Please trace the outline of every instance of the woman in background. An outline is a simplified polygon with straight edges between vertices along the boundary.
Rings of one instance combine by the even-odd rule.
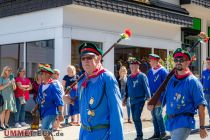
[[[65,90],[67,89],[67,87],[71,86],[78,78],[80,76],[76,75],[76,68],[72,65],[68,65],[67,68],[67,75],[64,76],[62,84]],[[67,126],[68,122],[68,118],[70,113],[71,118],[71,122],[74,122],[74,116],[75,115],[71,116],[73,114],[70,112],[73,112],[68,110],[73,110],[73,106],[68,104],[69,103],[65,103],[64,107],[65,123]],[[70,123],[71,125],[73,124],[71,123]]]
[[[41,76],[40,72],[37,72],[34,77],[34,80],[32,84],[32,87],[33,99],[36,105],[36,99],[39,87],[40,83],[41,85],[42,79],[41,81]]]
[[[127,82],[127,70],[125,66],[121,66],[119,70],[119,77],[118,81],[121,94],[121,99],[123,100],[126,93],[125,90]],[[130,114],[131,110],[130,103],[130,98],[127,99],[127,104],[126,104],[128,119],[128,123],[132,123],[130,119]]]
[[[1,130],[5,130],[10,127],[8,121],[9,123],[10,113],[11,112],[15,112],[17,111],[16,108],[14,93],[13,91],[16,89],[16,86],[14,78],[11,74],[12,70],[12,68],[8,66],[5,66],[1,74],[0,81],[0,93],[3,97],[4,101],[4,105],[1,107],[0,108],[0,116],[1,124],[0,128]]]
[[[23,127],[29,125],[25,123],[25,109],[26,101],[30,100],[29,99],[29,92],[32,88],[32,87],[31,83],[29,79],[25,77],[25,74],[26,72],[24,68],[19,68],[18,70],[18,74],[15,80],[16,82],[17,87],[15,92],[16,102],[17,112],[15,114],[15,127],[18,128]]]

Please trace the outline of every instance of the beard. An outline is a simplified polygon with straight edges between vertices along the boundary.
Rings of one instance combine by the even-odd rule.
[[[182,65],[178,64],[180,65],[176,65],[176,70],[178,71],[182,71],[183,70]]]

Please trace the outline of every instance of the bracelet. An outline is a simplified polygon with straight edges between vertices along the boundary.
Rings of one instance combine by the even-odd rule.
[[[200,129],[204,130],[205,128],[205,126],[200,126]]]
[[[62,111],[61,113],[59,110],[58,115],[62,115]]]

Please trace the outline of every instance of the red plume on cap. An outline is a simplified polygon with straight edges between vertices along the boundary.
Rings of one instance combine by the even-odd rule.
[[[127,28],[123,31],[125,32],[121,34],[120,38],[123,39],[127,39],[131,37],[132,33],[132,31],[128,28]]]
[[[131,37],[132,33],[131,29],[127,28],[124,30],[124,33],[128,35],[128,37]]]
[[[200,37],[200,41],[202,41],[206,43],[208,43],[209,38],[205,32],[200,32],[200,34],[198,36]]]

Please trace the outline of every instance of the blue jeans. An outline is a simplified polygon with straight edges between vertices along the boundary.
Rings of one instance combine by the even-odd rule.
[[[128,119],[130,119],[131,107],[130,102],[130,98],[128,96],[126,105],[127,111]]]
[[[127,111],[128,119],[130,119],[131,107],[130,102],[130,98],[129,97],[127,98],[126,107]],[[125,91],[123,90],[121,90],[121,100],[123,100],[125,96]]]
[[[161,107],[157,107],[153,109],[151,113],[152,115],[153,122],[154,128],[154,133],[156,136],[160,136],[160,134],[164,134],[165,132],[165,126],[162,114]]]
[[[139,102],[135,104],[131,104],[131,108],[132,116],[136,130],[137,133],[137,137],[141,137],[141,138],[143,137],[142,126],[141,117],[141,113],[142,113],[145,102]]]
[[[205,94],[205,98],[207,102],[207,108],[209,116],[209,122],[210,120],[210,94]]]
[[[170,132],[171,136],[171,139],[174,140],[186,140],[190,134],[191,130],[190,128],[180,128],[176,129]]]
[[[20,104],[20,102],[19,98],[16,98],[16,104],[17,112],[14,114],[15,118],[15,123],[24,122],[25,122],[25,105],[27,104]]]
[[[45,116],[42,120],[42,125],[41,130],[43,131],[47,131],[48,132],[52,131],[52,127],[54,122],[55,122],[57,115],[49,115]]]

